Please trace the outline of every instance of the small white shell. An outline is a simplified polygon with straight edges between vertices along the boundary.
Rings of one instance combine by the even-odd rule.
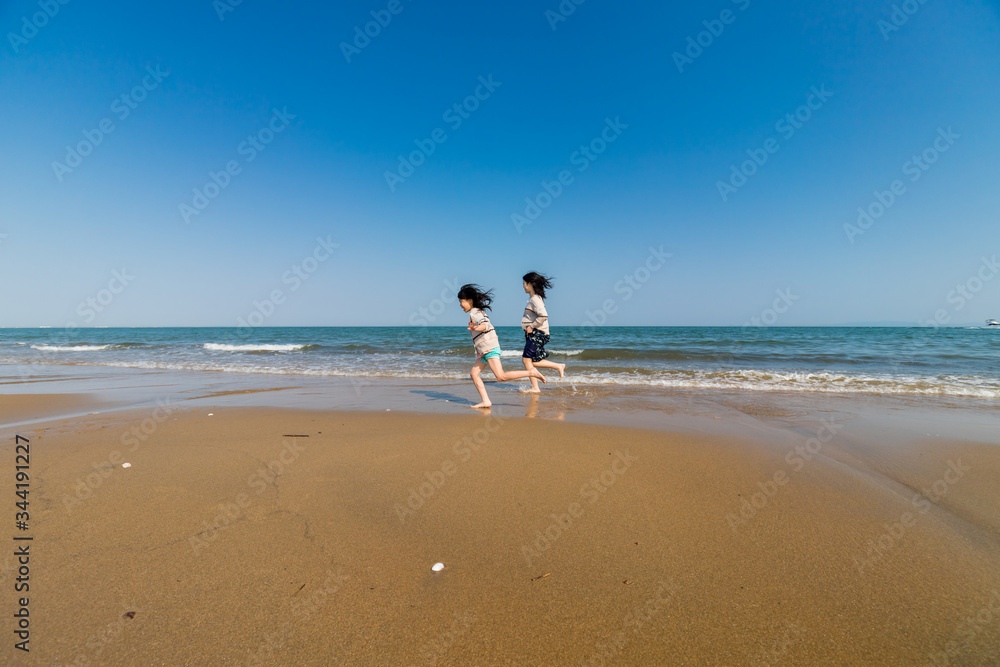
[[[433,565],[431,569],[435,572],[438,572],[444,569],[444,567],[445,567],[443,563],[438,562]]]
[[[131,463],[127,462],[126,462],[122,464],[123,469],[124,468],[128,468],[131,467]]]

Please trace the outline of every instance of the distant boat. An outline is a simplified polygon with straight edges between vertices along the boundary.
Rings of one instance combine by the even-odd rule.
[[[996,320],[992,319],[988,319],[986,322],[987,325],[991,327],[1000,327],[1000,323]]]

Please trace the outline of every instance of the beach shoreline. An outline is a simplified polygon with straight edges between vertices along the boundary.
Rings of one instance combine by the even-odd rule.
[[[492,415],[572,421],[591,424],[726,435],[769,440],[816,430],[826,418],[850,423],[863,439],[910,442],[916,439],[943,437],[1000,444],[1000,405],[995,400],[969,397],[786,391],[752,391],[712,388],[662,388],[622,385],[610,387],[575,385],[571,374],[563,381],[551,379],[540,394],[527,394],[528,381],[498,383],[485,376],[494,403]],[[77,416],[84,412],[123,410],[168,402],[193,408],[230,407],[363,411],[401,411],[422,414],[465,414],[477,397],[470,381],[425,378],[331,377],[210,371],[187,371],[56,365],[12,367],[0,377],[0,427],[41,423],[50,418]],[[63,396],[34,402],[31,396]]]

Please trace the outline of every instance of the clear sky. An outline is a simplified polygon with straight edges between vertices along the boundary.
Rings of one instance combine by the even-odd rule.
[[[1000,24],[997,3],[978,0],[840,1],[583,2],[479,3],[419,0],[313,3],[219,0],[142,3],[19,0],[0,3],[0,325],[229,326],[257,311],[268,325],[462,325],[454,285],[472,281],[496,289],[495,322],[514,325],[524,304],[520,276],[531,269],[557,277],[547,303],[554,326],[582,324],[590,317],[617,325],[740,325],[762,316],[776,325],[817,325],[872,321],[973,322],[1000,315],[1000,214]]]

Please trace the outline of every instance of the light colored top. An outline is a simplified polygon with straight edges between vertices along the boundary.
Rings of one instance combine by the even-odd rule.
[[[477,356],[477,358],[495,348],[499,347],[499,340],[495,330],[488,317],[484,311],[478,308],[473,308],[469,311],[470,321],[475,327],[485,322],[488,327],[482,331],[471,330],[471,334]]]
[[[526,331],[528,326],[544,334],[549,335],[548,315],[543,301],[541,297],[536,294],[530,296],[525,308],[521,324],[522,328]]]

